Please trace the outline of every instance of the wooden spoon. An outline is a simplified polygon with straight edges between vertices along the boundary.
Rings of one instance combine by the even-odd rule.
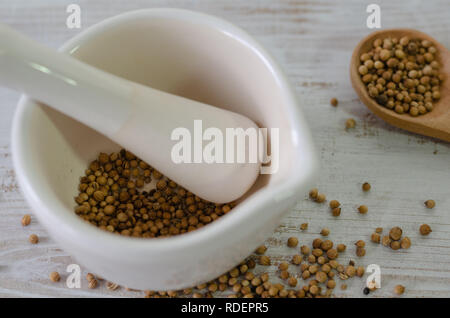
[[[363,39],[356,47],[353,52],[350,68],[350,76],[353,87],[363,103],[373,112],[378,116],[390,124],[403,129],[419,134],[433,137],[450,142],[450,79],[448,78],[450,74],[450,51],[437,41],[428,35],[412,29],[389,29],[372,33]],[[433,110],[425,114],[414,117],[408,114],[399,114],[392,110],[380,105],[373,99],[369,95],[364,83],[362,81],[358,69],[360,65],[360,55],[370,50],[375,39],[380,38],[395,37],[399,39],[404,36],[408,36],[411,39],[423,39],[431,41],[438,51],[437,56],[437,60],[441,66],[440,70],[446,77],[442,84],[440,89],[441,97],[437,102],[433,103]]]

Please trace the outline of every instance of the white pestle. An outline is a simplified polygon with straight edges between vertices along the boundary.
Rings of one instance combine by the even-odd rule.
[[[221,130],[225,143],[226,128],[257,128],[256,124],[245,116],[209,105],[160,91],[110,74],[80,61],[69,55],[61,53],[41,45],[4,25],[0,25],[0,84],[25,93],[29,96],[70,117],[96,130],[135,154],[171,179],[203,199],[218,203],[230,202],[242,196],[254,183],[259,173],[260,163],[205,163],[175,163],[171,156],[172,148],[177,142],[170,139],[174,128],[184,127],[190,130],[192,139],[194,139],[194,120],[202,120],[203,131],[211,126]],[[192,145],[192,157],[195,150]]]

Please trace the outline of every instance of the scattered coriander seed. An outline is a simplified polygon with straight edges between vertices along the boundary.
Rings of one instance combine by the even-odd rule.
[[[370,291],[373,291],[377,289],[377,285],[375,280],[374,279],[372,280],[367,283],[367,287],[368,287]]]
[[[347,288],[347,284],[343,284],[340,286],[341,290],[346,290]]]
[[[321,271],[320,271],[318,272],[317,272],[315,276],[316,280],[320,283],[324,283],[328,278],[327,274]]]
[[[379,227],[378,226],[375,230],[375,233],[381,234],[383,230],[383,228]]]
[[[336,200],[331,200],[329,204],[329,205],[331,209],[338,208],[340,206],[340,202]]]
[[[323,242],[321,238],[317,238],[315,239],[314,239],[312,243],[312,247],[316,249],[321,247],[322,242]]]
[[[284,280],[289,278],[290,276],[289,272],[285,270],[284,270],[280,272],[280,278]]]
[[[371,185],[367,182],[364,182],[362,186],[362,190],[366,192],[370,190],[371,189]]]
[[[319,193],[316,198],[317,199],[315,199],[317,203],[321,203],[325,202],[326,198],[326,196],[324,194],[320,193]]]
[[[356,126],[356,122],[353,118],[349,118],[348,120],[347,118],[346,125],[346,129],[351,129],[355,127]]]
[[[298,244],[298,239],[295,237],[290,237],[289,239],[288,237],[287,243],[288,247],[296,247]]]
[[[289,265],[287,262],[284,262],[280,263],[278,267],[280,271],[286,271],[288,269]]]
[[[365,271],[364,267],[363,266],[359,266],[358,268],[357,266],[356,274],[358,277],[362,277],[364,275]]]
[[[332,289],[334,289],[336,287],[336,283],[333,279],[329,279],[327,282],[327,288]]]
[[[37,235],[35,234],[31,234],[29,237],[29,242],[32,244],[37,244],[39,241],[39,239]]]
[[[433,200],[426,200],[428,201],[424,201],[426,202],[424,203],[426,207],[430,209],[434,208],[435,204],[435,201]]]
[[[327,228],[323,228],[320,233],[322,236],[328,236],[330,232],[331,231]]]
[[[119,285],[111,282],[107,282],[106,285],[107,289],[109,290],[113,290],[113,291],[119,288]],[[192,291],[191,289],[190,293],[189,291],[188,293],[189,295]]]
[[[360,214],[366,214],[368,211],[368,207],[366,205],[362,205],[358,207],[358,210]]]
[[[264,245],[262,245],[258,247],[255,251],[256,254],[261,255],[265,253],[267,249],[268,248]]]
[[[312,255],[313,255],[317,258],[323,255],[323,250],[319,248],[314,249],[312,251]]]
[[[390,238],[395,241],[399,240],[401,238],[402,234],[402,229],[399,227],[394,227],[390,230],[389,234]]]
[[[354,266],[350,265],[348,266],[347,266],[345,270],[345,274],[349,277],[351,277],[355,276],[356,272],[356,270]]]
[[[422,224],[419,229],[421,235],[429,235],[432,231],[431,227],[427,224]]]
[[[359,257],[361,257],[365,256],[366,252],[365,248],[361,247],[357,247],[356,251],[356,255]]]
[[[400,242],[401,246],[401,248],[406,249],[410,248],[411,244],[411,241],[408,236],[407,238],[406,236],[402,238]]]
[[[88,288],[91,289],[95,289],[98,285],[98,281],[95,279],[91,279],[93,280],[89,281]]]
[[[89,282],[95,279],[95,278],[94,274],[90,273],[89,272],[86,276],[86,280]]]
[[[318,189],[316,188],[312,188],[314,189],[311,189],[309,193],[309,197],[313,199],[316,199],[318,195]]]
[[[338,101],[337,98],[333,98],[335,97],[331,98],[330,103],[332,106],[336,107],[338,105]]]
[[[395,294],[400,295],[402,295],[404,293],[405,289],[406,288],[402,285],[396,285],[394,289]]]
[[[399,241],[392,241],[390,245],[391,249],[396,250],[400,249],[401,247],[401,245]]]
[[[390,237],[386,235],[387,236],[383,236],[382,241],[382,245],[385,246],[390,246],[391,242],[391,238]]]
[[[337,251],[340,252],[340,253],[345,251],[346,249],[346,245],[344,244],[338,244],[337,247]]]
[[[301,263],[303,259],[301,255],[297,254],[293,256],[291,261],[293,265],[294,264],[297,265],[301,264]]]
[[[380,243],[381,237],[378,233],[372,233],[371,237],[371,241],[378,244]]]
[[[365,246],[365,242],[362,240],[358,240],[355,244],[356,246],[360,248],[364,248]]]
[[[60,280],[60,276],[58,272],[51,272],[49,276],[51,281],[54,282],[59,282]]]
[[[260,257],[260,265],[266,266],[270,266],[271,265],[271,261],[269,257],[264,255]]]
[[[308,246],[304,245],[302,245],[300,249],[300,250],[303,255],[308,255],[310,252],[310,248]]]
[[[28,214],[26,214],[22,217],[21,222],[22,226],[28,226],[30,224],[31,220],[31,216]]]
[[[302,223],[300,226],[300,230],[304,231],[308,229],[308,223]]]
[[[298,286],[297,285],[297,279],[295,277],[291,276],[292,277],[289,277],[288,281],[288,285],[292,287]]]
[[[337,207],[331,210],[332,215],[336,217],[339,216],[340,216],[341,212],[341,208],[339,207]]]
[[[320,248],[324,251],[327,251],[333,247],[334,243],[330,240],[324,240],[321,244]]]
[[[326,252],[328,259],[332,260],[337,258],[338,256],[338,252],[337,250],[332,248],[333,249],[330,249]]]

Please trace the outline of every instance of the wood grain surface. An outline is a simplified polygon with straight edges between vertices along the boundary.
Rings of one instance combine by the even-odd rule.
[[[83,28],[125,11],[153,7],[175,7],[196,10],[222,17],[245,29],[269,50],[285,71],[293,86],[313,132],[322,166],[317,186],[330,199],[337,199],[343,204],[340,218],[331,217],[327,204],[319,205],[300,195],[298,205],[285,217],[277,230],[267,241],[268,253],[275,261],[288,260],[294,252],[285,245],[288,237],[297,236],[302,244],[310,244],[324,226],[331,230],[330,239],[347,244],[348,250],[339,258],[343,260],[354,259],[361,265],[376,264],[381,266],[382,288],[369,297],[392,297],[395,284],[403,284],[406,288],[405,297],[450,297],[450,144],[406,132],[390,126],[374,116],[358,99],[350,84],[349,65],[352,50],[359,40],[370,32],[366,25],[366,6],[373,1],[291,0],[231,0],[153,1],[84,0],[77,1],[53,0],[33,1],[32,0],[0,1],[0,21],[14,27],[48,46],[57,47],[80,31],[66,28],[66,5],[77,2],[81,7]],[[11,160],[10,138],[11,122],[19,94],[0,87],[0,297],[109,297],[113,296],[142,297],[143,293],[124,290],[108,291],[103,282],[98,289],[89,290],[84,280],[81,289],[68,289],[63,282],[51,283],[48,276],[51,271],[60,271],[64,281],[66,265],[76,262],[66,252],[62,251],[41,226],[33,219],[29,227],[22,228],[20,221],[23,214],[32,212],[20,193]],[[425,1],[380,1],[383,28],[405,27],[417,29],[429,34],[449,49],[450,45],[450,4],[447,0]],[[382,227],[386,230],[399,225],[412,240],[412,248],[396,251],[368,242],[375,227]],[[337,297],[362,297],[363,279],[356,278],[348,281],[347,291],[336,290]],[[367,255],[357,259],[353,243],[360,239],[367,241]],[[428,223],[434,231],[427,237],[420,236],[418,229],[422,223]],[[36,245],[29,244],[27,238],[32,233],[38,234],[42,241]],[[357,123],[354,129],[345,131],[345,120],[353,117]],[[361,204],[367,205],[370,211],[365,215],[357,214],[356,207]],[[365,181],[372,183],[372,190],[368,193],[361,192],[361,184]],[[422,203],[428,199],[435,199],[435,209],[426,209]],[[339,98],[339,105],[336,109],[328,104],[331,97]],[[299,224],[309,222],[309,230],[300,234]],[[276,276],[276,266],[267,269]]]

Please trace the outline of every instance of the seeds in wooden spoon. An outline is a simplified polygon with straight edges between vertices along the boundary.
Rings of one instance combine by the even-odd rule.
[[[413,117],[425,114],[433,110],[435,102],[440,99],[440,86],[445,77],[440,72],[440,65],[437,59],[438,53],[436,48],[430,41],[418,39],[411,39],[406,36],[399,38],[392,38],[376,39],[368,52],[364,52],[360,57],[360,64],[358,71],[370,97],[380,105],[392,110],[399,114],[409,113]]]

